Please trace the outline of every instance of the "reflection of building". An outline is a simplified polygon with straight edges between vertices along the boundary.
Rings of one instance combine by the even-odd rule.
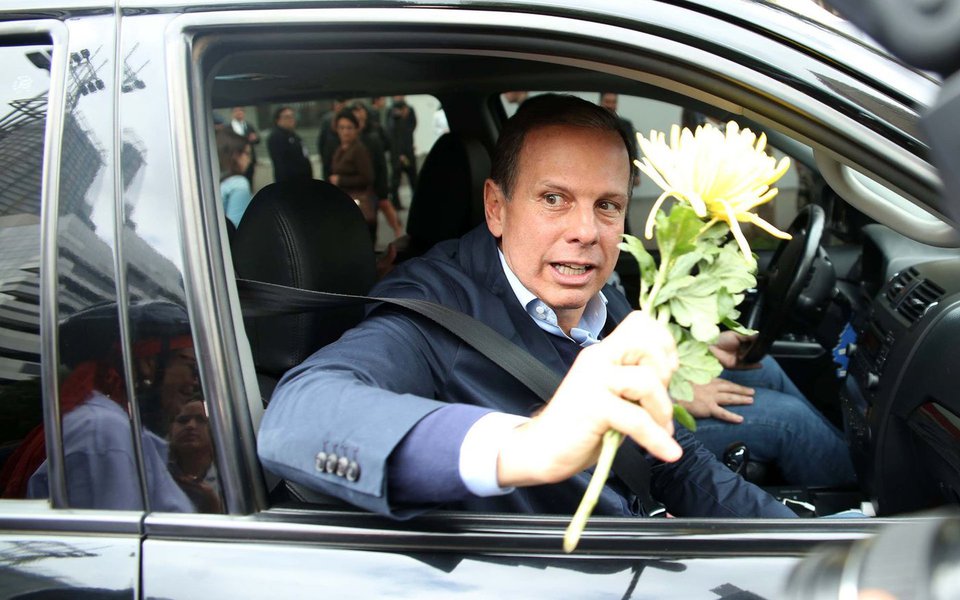
[[[4,250],[0,263],[0,381],[29,379],[39,376],[40,350],[39,323],[39,219],[30,214],[0,218],[0,245]],[[58,308],[61,319],[81,308],[115,297],[112,248],[96,235],[89,222],[78,216],[68,215],[61,218],[59,223],[58,292]],[[163,299],[183,303],[182,285],[178,269],[170,260],[159,254],[142,239],[136,236],[125,236],[124,251],[131,264],[126,277],[131,299]],[[149,272],[142,268],[149,266]]]
[[[33,379],[40,375],[39,294],[41,182],[47,98],[45,94],[10,102],[11,111],[0,119],[0,248],[4,249],[0,255],[0,382]],[[83,121],[80,97],[105,90],[105,86],[90,63],[90,53],[83,51],[71,57],[71,82],[64,125],[59,173],[58,285],[57,298],[61,319],[81,308],[116,297],[113,247],[98,236],[91,218],[92,204],[87,201],[89,190],[105,164],[105,152]],[[131,300],[143,298],[182,301],[182,287],[178,268],[134,234],[123,237],[124,252],[130,262],[127,279]],[[144,146],[140,140],[127,135],[120,150],[124,188],[145,164]],[[42,52],[30,52],[27,57],[40,69],[49,69],[48,57]]]
[[[42,100],[20,101],[12,102],[13,111],[0,120],[0,189],[0,214],[40,214],[40,197],[45,120],[46,96]],[[62,153],[60,169],[60,193],[61,213],[68,212],[89,216],[90,208],[84,201],[86,193],[104,163],[104,151],[82,125],[80,114],[74,112],[66,114],[62,142]],[[42,110],[36,110],[42,103]]]

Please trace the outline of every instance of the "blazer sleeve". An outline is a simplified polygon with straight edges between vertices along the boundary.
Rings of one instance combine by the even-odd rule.
[[[651,494],[664,504],[669,512],[677,516],[692,517],[749,518],[795,518],[796,514],[758,486],[748,482],[725,466],[688,431],[675,422],[675,437],[683,450],[682,458],[674,463],[655,462],[651,470]]]
[[[282,477],[372,511],[402,519],[423,512],[433,506],[405,504],[415,497],[442,499],[443,489],[452,490],[455,496],[463,493],[456,469],[432,470],[434,477],[413,481],[432,481],[435,488],[424,490],[422,495],[401,492],[399,502],[391,498],[388,460],[421,420],[449,404],[436,399],[438,378],[442,378],[449,365],[442,357],[456,352],[435,341],[429,345],[425,336],[429,334],[405,316],[389,310],[379,310],[336,342],[323,348],[281,378],[263,418],[258,436],[258,452],[265,467]],[[355,464],[360,474],[353,482],[340,474],[326,472],[317,456],[327,458],[333,454]],[[407,464],[407,472],[422,472],[416,465]],[[484,413],[478,412],[468,418],[467,426]],[[431,473],[428,454],[426,471]]]

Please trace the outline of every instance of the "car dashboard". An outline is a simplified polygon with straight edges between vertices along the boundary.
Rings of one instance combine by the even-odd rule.
[[[841,398],[844,426],[862,488],[874,503],[878,515],[892,515],[960,502],[960,400],[955,383],[960,367],[960,356],[956,342],[960,336],[960,251],[930,247],[909,240],[884,227],[873,225],[865,228],[861,292],[872,299],[852,320],[857,340],[848,347],[849,367]]]

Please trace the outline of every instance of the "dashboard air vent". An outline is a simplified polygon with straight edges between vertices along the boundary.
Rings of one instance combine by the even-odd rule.
[[[944,289],[927,279],[923,279],[908,291],[903,299],[897,306],[897,311],[911,323],[913,323],[920,319],[929,308],[940,300],[944,294]]]
[[[911,267],[896,274],[891,280],[886,292],[886,296],[891,306],[895,306],[900,300],[905,292],[919,275],[918,271],[915,268]]]

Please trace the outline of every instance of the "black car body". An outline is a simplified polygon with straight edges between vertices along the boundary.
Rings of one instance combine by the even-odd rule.
[[[796,563],[822,543],[843,544],[870,536],[887,522],[960,500],[960,404],[954,385],[960,290],[960,242],[916,122],[940,89],[937,78],[905,67],[872,45],[771,4],[745,1],[544,1],[380,2],[41,1],[7,2],[0,10],[0,80],[8,89],[0,107],[0,397],[5,460],[44,413],[50,473],[49,499],[0,499],[0,594],[4,597],[287,597],[291,596],[540,597],[778,597]],[[843,421],[861,480],[857,497],[872,506],[878,518],[797,521],[594,518],[574,555],[560,551],[568,516],[440,513],[400,522],[342,507],[283,486],[257,462],[256,431],[265,398],[246,336],[217,182],[212,113],[236,106],[399,94],[432,94],[444,108],[451,129],[491,147],[506,115],[498,94],[516,89],[588,92],[607,89],[764,128],[774,146],[810,171],[796,205],[820,204],[828,218],[820,271],[833,270],[826,294],[804,293],[808,310],[786,325],[772,353]],[[168,299],[187,308],[216,452],[224,515],[71,508],[59,431],[60,321],[85,307],[106,301],[125,307],[140,299]],[[835,367],[827,344],[848,320],[860,337],[841,380],[830,380]],[[121,309],[117,329],[128,344],[136,329]],[[780,488],[777,493],[809,501],[809,491]]]

